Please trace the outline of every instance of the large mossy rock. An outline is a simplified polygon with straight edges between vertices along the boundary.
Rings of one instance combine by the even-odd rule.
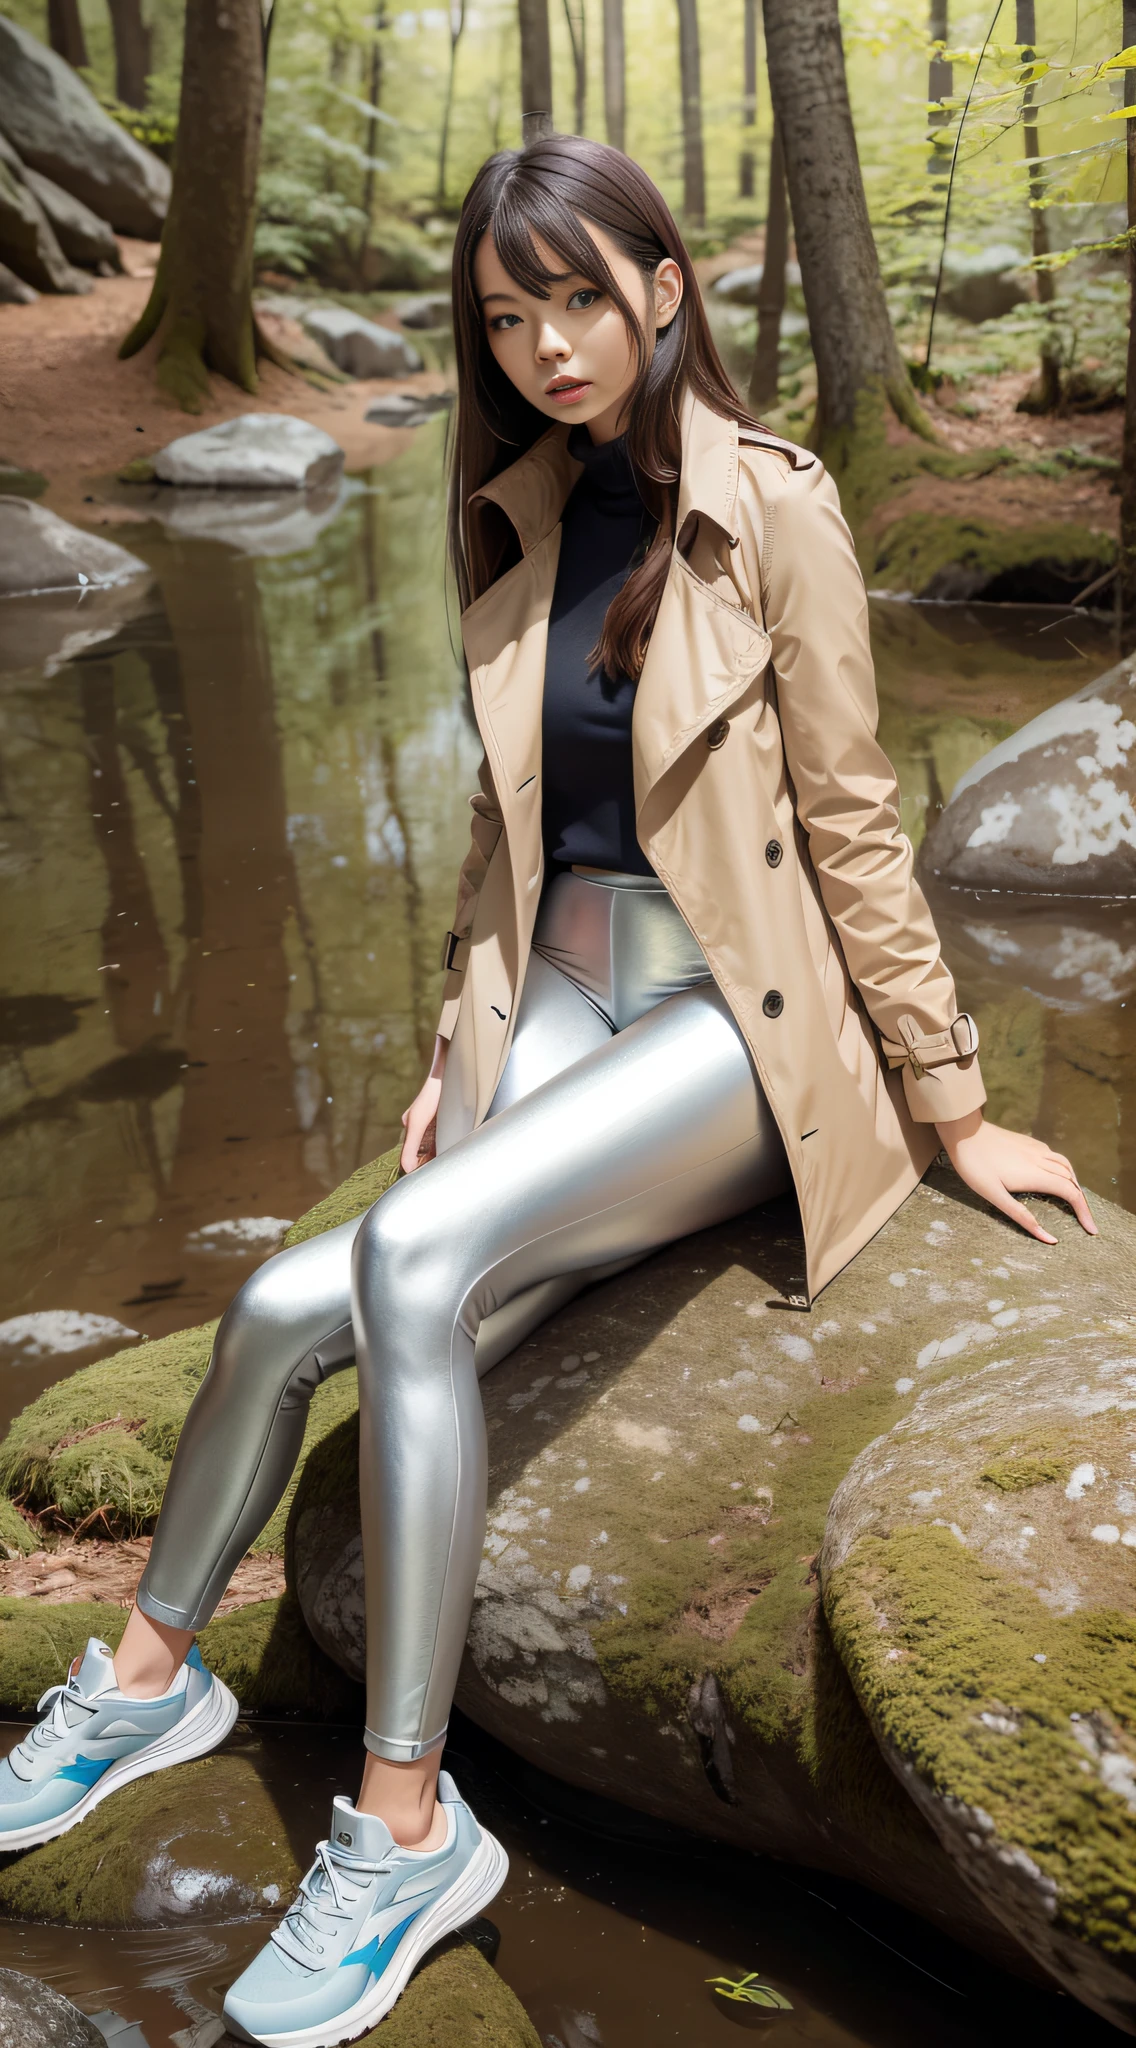
[[[1068,603],[1113,564],[1117,552],[1114,536],[1073,522],[1051,522],[1014,527],[988,519],[915,511],[903,513],[889,524],[876,543],[870,580],[878,587],[928,599],[1031,603]]]
[[[104,2038],[88,2017],[53,1987],[40,1980],[8,1968],[0,1968],[0,2048],[105,2048]]]
[[[1136,1953],[1134,1800],[1136,1599],[1136,1489],[1126,1509],[1113,1486],[1136,1488],[1136,1323],[1131,1319],[1136,1222],[1113,1204],[1096,1204],[1101,1236],[1090,1240],[1062,1212],[1056,1249],[1035,1245],[937,1169],[805,1317],[784,1306],[799,1250],[789,1217],[767,1210],[679,1244],[566,1309],[483,1382],[492,1469],[489,1531],[459,1702],[476,1721],[549,1772],[725,1841],[860,1878],[995,1954],[1001,1928],[1073,1991],[1127,2029]],[[318,1641],[352,1672],[361,1669],[362,1613],[354,1422],[343,1423],[311,1455],[289,1521],[289,1575]],[[893,1442],[930,1471],[872,1495],[874,1519],[826,1575],[818,1563],[831,1500]],[[968,1521],[935,1494],[938,1428],[945,1464],[963,1467],[986,1548],[975,1549]],[[880,1604],[919,1645],[916,1657],[866,1603],[886,1531],[893,1584]],[[964,1825],[942,1821],[963,1807],[995,1817],[979,1883]],[[1041,1940],[1020,1873],[1031,1860],[1044,1872],[1048,1938]],[[1060,1713],[1033,1724],[1037,1688],[1062,1669]],[[1029,1490],[1034,1567],[1018,1555],[1019,1486]],[[1028,1743],[996,1734],[982,1717],[1031,1722]],[[1109,1842],[1100,1868],[1086,1842]]]
[[[952,888],[994,890],[1041,897],[1136,898],[1136,659],[1130,656],[1072,696],[1052,705],[986,754],[956,784],[947,805],[929,829],[921,851],[921,866],[929,878]]]
[[[17,23],[0,15],[0,129],[27,164],[73,195],[120,233],[158,240],[165,217],[171,188],[170,169],[109,116],[67,62]]]

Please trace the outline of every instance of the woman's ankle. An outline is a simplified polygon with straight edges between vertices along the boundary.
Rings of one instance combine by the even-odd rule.
[[[369,1752],[356,1805],[358,1811],[374,1815],[383,1820],[397,1844],[408,1849],[423,1850],[439,1847],[445,1838],[447,1824],[444,1811],[437,1799],[437,1781],[440,1756],[436,1753],[412,1763],[394,1763]]]
[[[136,1606],[131,1611],[124,1633],[114,1657],[116,1683],[124,1696],[142,1699],[159,1697],[169,1690],[194,1641],[194,1632],[174,1629],[151,1618]]]

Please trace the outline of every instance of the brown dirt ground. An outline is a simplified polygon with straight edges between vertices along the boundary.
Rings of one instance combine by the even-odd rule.
[[[124,1608],[131,1607],[136,1586],[149,1558],[150,1538],[119,1542],[89,1538],[80,1540],[68,1539],[28,1557],[0,1562],[0,1596],[31,1599],[43,1605],[86,1601],[103,1602]],[[270,1555],[249,1556],[239,1564],[217,1611],[220,1616],[252,1603],[281,1595],[285,1588],[283,1559]]]
[[[145,306],[156,261],[156,245],[120,240],[128,275],[95,280],[92,292],[80,297],[44,295],[32,306],[0,306],[0,461],[47,475],[45,503],[64,516],[81,517],[84,523],[121,523],[123,512],[113,505],[99,506],[98,486],[134,457],[153,455],[176,436],[246,412],[290,412],[324,429],[344,446],[348,470],[361,470],[383,461],[407,443],[411,430],[367,425],[363,415],[374,398],[393,389],[439,390],[445,380],[431,371],[393,380],[352,380],[326,392],[315,389],[305,378],[264,362],[257,394],[248,394],[215,376],[211,403],[198,415],[183,414],[156,386],[153,346],[126,362],[118,360],[117,347]],[[300,345],[299,329],[269,316],[263,321],[270,339],[287,348]],[[82,505],[94,485],[97,510]]]

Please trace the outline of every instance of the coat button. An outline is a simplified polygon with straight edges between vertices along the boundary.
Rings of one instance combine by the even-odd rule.
[[[782,993],[776,990],[769,990],[764,997],[762,1005],[763,1013],[767,1018],[776,1019],[782,1014],[784,1007],[784,999]]]
[[[783,847],[777,839],[771,839],[767,844],[765,850],[765,857],[769,866],[774,868],[779,865],[783,857]]]
[[[728,736],[729,730],[728,722],[724,719],[718,719],[706,731],[706,743],[709,749],[716,750],[724,744]]]

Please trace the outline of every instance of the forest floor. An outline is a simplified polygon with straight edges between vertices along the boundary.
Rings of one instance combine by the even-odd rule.
[[[149,1559],[150,1537],[119,1540],[62,1536],[54,1544],[26,1557],[0,1559],[0,1597],[29,1599],[40,1606],[91,1600],[121,1607],[131,1607],[137,1582]],[[217,1611],[219,1616],[256,1602],[280,1596],[284,1590],[284,1559],[266,1553],[248,1555],[237,1567]]]
[[[0,307],[0,464],[46,476],[45,500],[56,512],[92,523],[121,523],[137,516],[116,491],[101,490],[132,457],[152,455],[176,436],[247,411],[292,413],[328,431],[344,447],[349,471],[365,469],[399,451],[413,430],[385,428],[365,421],[367,406],[390,389],[438,390],[446,381],[438,370],[392,380],[353,380],[324,390],[270,363],[263,364],[259,391],[249,395],[215,377],[211,400],[199,416],[183,415],[156,386],[153,348],[123,363],[117,345],[145,306],[156,261],[156,245],[122,241],[126,275],[95,280],[93,291],[82,297],[44,296],[29,307]],[[1040,417],[1016,411],[1032,373],[1011,371],[968,380],[963,411],[953,387],[946,384],[926,406],[945,448],[964,454],[991,447],[1010,448],[1017,459],[981,475],[916,474],[874,509],[873,524],[878,532],[901,515],[924,511],[965,521],[977,519],[1008,527],[1071,522],[1115,536],[1120,505],[1113,474],[1092,466],[1094,458],[1119,458],[1123,408]],[[747,242],[698,267],[705,285],[726,268],[754,258]],[[268,336],[287,350],[305,346],[298,327],[264,314]],[[787,423],[781,410],[770,422],[794,438],[805,433],[798,411]],[[922,445],[896,422],[890,436],[898,444]],[[1050,458],[1072,448],[1078,457],[1068,469]]]

